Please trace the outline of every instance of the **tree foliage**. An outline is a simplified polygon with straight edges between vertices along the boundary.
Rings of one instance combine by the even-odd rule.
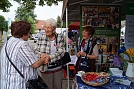
[[[0,30],[4,31],[8,31],[8,23],[5,19],[4,16],[0,15]]]
[[[61,24],[62,26],[62,28],[66,28],[66,22],[62,22],[61,17],[59,15],[57,18],[57,28],[61,28]],[[73,22],[69,22],[68,25],[69,25]]]
[[[57,28],[61,28],[61,22],[62,24],[60,16],[58,16],[57,19]]]
[[[51,6],[54,4],[54,5],[58,5],[58,1],[59,2],[64,0],[12,0],[18,2],[20,4],[25,6],[28,10],[32,10],[33,9],[37,6],[36,5],[42,6],[46,5]],[[8,7],[9,8],[13,5],[8,1],[10,0],[0,0],[0,10],[7,11],[8,11]]]
[[[23,5],[19,7],[18,7],[16,11],[14,12],[16,12],[15,17],[15,21],[24,20],[28,21],[31,25],[31,27],[30,32],[33,33],[34,33],[34,32],[36,29],[36,19],[34,19],[38,16],[35,15],[33,10],[27,10],[27,8]]]
[[[20,20],[27,20],[28,18],[28,16],[30,16],[35,20],[37,19],[34,19],[38,16],[36,15],[35,15],[33,10],[28,10],[27,7],[24,6],[24,5],[20,5],[22,6],[18,7],[16,11],[14,12],[16,12],[15,17],[16,18],[18,18]]]
[[[0,0],[0,10],[3,10],[3,12],[9,12],[9,8],[13,5],[8,1],[10,0]]]
[[[30,16],[29,16],[27,20],[31,25],[31,27],[30,31],[32,34],[35,33],[36,27],[36,23],[34,19]]]

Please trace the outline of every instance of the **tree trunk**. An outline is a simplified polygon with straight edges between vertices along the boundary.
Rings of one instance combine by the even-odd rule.
[[[2,41],[2,30],[0,30],[0,41]]]

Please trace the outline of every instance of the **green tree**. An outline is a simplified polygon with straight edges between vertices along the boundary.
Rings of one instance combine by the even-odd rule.
[[[8,31],[8,23],[5,19],[4,16],[0,15],[0,30],[4,31]]]
[[[36,19],[34,19],[38,16],[35,15],[33,10],[27,10],[27,8],[23,5],[19,7],[18,7],[16,11],[14,12],[16,12],[15,17],[15,21],[24,20],[28,21],[31,25],[30,33],[31,31],[32,35],[36,29]]]
[[[12,0],[18,2],[19,4],[23,5],[29,10],[33,10],[36,6],[37,5],[42,6],[46,5],[51,6],[54,4],[54,5],[58,5],[58,1],[59,2],[64,0]],[[8,1],[10,0],[0,0],[0,10],[6,11],[10,11],[7,9],[9,8],[13,5]]]
[[[28,10],[27,7],[23,6],[25,5],[20,5],[22,6],[18,7],[16,11],[14,12],[16,12],[15,17],[16,18],[18,18],[20,20],[27,20],[29,15],[30,16],[35,20],[37,20],[34,18],[38,17],[34,14],[34,10]]]
[[[10,0],[0,0],[0,10],[3,10],[3,12],[9,12],[9,8],[13,5],[8,1]]]
[[[66,28],[66,24],[67,23],[63,22],[62,28]]]
[[[30,31],[32,34],[35,33],[36,27],[36,23],[34,19],[30,16],[29,15],[27,21],[31,24],[31,28]]]
[[[8,23],[5,19],[4,16],[0,15],[0,40],[2,40],[2,32],[5,31],[7,32],[8,30]]]
[[[66,28],[66,22],[61,23],[63,22],[62,21],[59,15],[57,18],[57,28],[61,28],[61,24],[62,24],[62,28]],[[72,24],[72,22],[68,22],[68,25]]]
[[[57,18],[57,28],[61,28],[61,19],[59,15]]]

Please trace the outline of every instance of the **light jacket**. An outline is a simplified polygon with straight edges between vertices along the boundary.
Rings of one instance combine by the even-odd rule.
[[[41,53],[44,53],[50,56],[50,62],[49,60],[50,63],[60,59],[64,56],[65,50],[64,39],[62,35],[56,33],[57,37],[57,42],[56,47],[57,51],[53,54],[50,54],[50,52],[51,44],[49,38],[44,34],[46,33],[43,34],[39,37],[35,46],[34,51],[35,53],[38,57],[39,58]],[[43,72],[44,70],[44,72],[47,71],[42,69],[46,69],[41,67],[45,65],[43,65],[38,69],[41,69],[39,70]],[[56,39],[55,42],[56,44]]]

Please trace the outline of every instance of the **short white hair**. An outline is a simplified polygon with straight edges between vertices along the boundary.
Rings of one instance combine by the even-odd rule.
[[[51,24],[53,28],[54,27],[57,27],[57,23],[55,19],[51,18],[46,20],[45,19],[45,23]],[[45,24],[44,25],[45,27]]]

